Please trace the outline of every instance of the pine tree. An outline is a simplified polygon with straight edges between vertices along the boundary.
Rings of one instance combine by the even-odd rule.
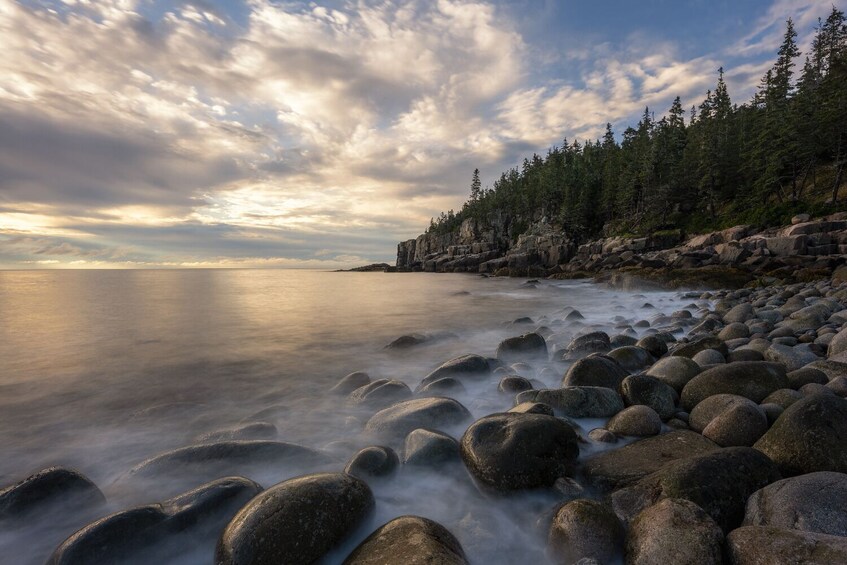
[[[480,173],[478,168],[476,168],[473,173],[471,188],[470,201],[474,203],[479,201],[482,193],[481,188]]]

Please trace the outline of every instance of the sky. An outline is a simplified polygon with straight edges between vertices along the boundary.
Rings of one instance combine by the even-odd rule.
[[[733,102],[749,101],[766,69],[772,64],[788,17],[794,18],[801,48],[807,47],[817,21],[845,0],[640,0],[402,0],[244,1],[62,0],[38,2],[0,1],[0,268],[272,267],[333,269],[395,259],[397,242],[417,236],[440,211],[459,209],[469,193],[472,171],[478,167],[485,187],[503,171],[563,140],[596,139],[609,121],[619,134],[648,107],[659,117],[678,94],[686,107],[700,103],[723,65]]]

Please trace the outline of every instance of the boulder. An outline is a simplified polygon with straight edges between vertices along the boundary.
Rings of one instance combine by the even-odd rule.
[[[316,561],[343,541],[362,524],[371,513],[375,504],[373,494],[365,482],[351,475],[336,473],[326,473],[298,477],[279,483],[255,497],[240,510],[225,528],[218,542],[215,560],[217,565],[243,565],[307,564]]]
[[[642,338],[634,344],[644,349],[655,358],[660,358],[668,352],[667,342],[654,335],[649,335]]]
[[[564,421],[550,416],[535,414],[502,413],[487,416],[473,423],[464,434],[461,440],[461,457],[473,476],[481,485],[497,491],[508,491],[552,486],[559,477],[566,476],[579,453],[578,438],[574,430]]]
[[[689,500],[669,498],[647,508],[636,516],[630,525],[626,541],[626,563],[632,565],[657,565],[662,564],[689,565],[721,565],[724,535],[721,529],[705,511]]]
[[[774,343],[764,352],[765,360],[781,363],[785,365],[787,371],[794,371],[800,369],[810,363],[817,361],[819,357],[809,349],[809,344],[802,344],[791,346]]]
[[[408,385],[399,380],[379,379],[357,389],[350,393],[347,398],[348,404],[365,406],[371,408],[382,408],[389,405],[412,397],[412,392]]]
[[[664,420],[670,419],[676,411],[676,392],[672,387],[653,377],[646,375],[633,375],[625,379],[621,384],[621,393],[626,404],[630,406],[639,405],[649,406]]]
[[[532,383],[526,378],[518,376],[506,376],[501,379],[498,385],[498,391],[508,394],[516,394],[524,391],[533,389]]]
[[[609,335],[604,332],[598,331],[575,337],[571,341],[567,347],[565,356],[569,359],[577,359],[596,352],[608,352],[611,348]]]
[[[247,422],[232,427],[220,429],[197,436],[193,439],[197,443],[215,443],[225,441],[252,440],[271,440],[277,437],[278,432],[276,426],[268,422]]]
[[[649,365],[653,362],[653,358],[647,350],[637,346],[624,346],[612,350],[606,355],[618,362],[621,367],[630,372],[638,371]]]
[[[660,359],[647,370],[646,374],[653,377],[670,386],[679,393],[682,391],[685,385],[702,371],[701,367],[695,362],[687,357],[673,356]]]
[[[344,560],[343,565],[389,565],[393,564],[416,565],[467,565],[468,561],[459,542],[446,528],[434,521],[416,516],[401,516],[390,521],[379,528],[369,536]]]
[[[687,343],[680,343],[669,352],[673,356],[680,356],[689,358],[693,358],[698,352],[708,349],[715,349],[724,355],[728,354],[728,349],[725,343],[717,337],[713,336],[704,336],[694,339]]]
[[[813,394],[797,401],[787,408],[754,446],[775,462],[785,476],[790,476],[820,471],[847,472],[847,401],[832,394]]]
[[[477,355],[465,355],[450,360],[444,363],[422,380],[420,386],[424,386],[435,380],[446,377],[453,377],[459,379],[480,379],[486,377],[490,372],[491,368],[488,360],[484,357]]]
[[[780,389],[770,394],[763,400],[761,404],[775,404],[785,409],[796,401],[803,397],[803,394],[798,391],[788,388],[784,389]]]
[[[735,322],[727,325],[718,333],[718,338],[724,341],[733,340],[731,339],[747,338],[750,336],[750,332],[749,328],[746,324],[739,322]]]
[[[840,536],[847,536],[847,507],[843,504],[847,497],[847,474],[830,472],[815,472],[777,481],[755,492],[747,501],[744,525],[751,526],[770,526]]]
[[[521,336],[508,338],[500,343],[497,348],[496,355],[497,359],[504,362],[511,362],[517,360],[539,358],[543,358],[546,362],[548,353],[545,339],[537,333],[528,333]]]
[[[725,357],[718,351],[714,349],[706,349],[699,352],[691,358],[692,360],[698,364],[702,368],[712,365],[722,364],[726,363]]]
[[[527,401],[544,403],[552,407],[557,415],[562,415],[574,418],[609,418],[625,408],[622,398],[616,391],[603,387],[579,386],[581,387],[566,387],[558,389],[547,389],[526,391],[516,395],[516,405]]]
[[[104,505],[106,501],[104,496],[94,483],[77,471],[61,467],[49,467],[19,482],[0,490],[0,524],[21,519],[33,512],[61,504],[91,513]]]
[[[252,481],[239,477],[228,477],[219,479],[164,502],[126,510],[102,518],[84,527],[69,537],[57,547],[48,561],[47,565],[84,565],[94,563],[161,562],[172,560],[181,548],[161,544],[176,534],[190,535],[194,544],[212,544],[224,527],[238,510],[262,490],[260,486]]]
[[[692,410],[689,423],[692,429],[701,433],[706,437],[722,447],[739,446],[751,446],[768,430],[768,422],[766,414],[758,405],[746,398],[740,396],[727,394],[719,394],[707,398],[700,403]]]
[[[460,460],[460,451],[458,442],[454,438],[442,433],[420,428],[409,433],[405,439],[403,464],[408,465],[426,467],[434,467]]]
[[[790,388],[796,390],[809,383],[815,383],[823,385],[827,384],[829,380],[826,373],[814,367],[803,367],[803,368],[792,371],[787,374]]]
[[[384,409],[373,415],[366,424],[365,431],[387,437],[403,438],[415,429],[420,428],[442,429],[458,425],[470,420],[471,416],[467,409],[460,403],[452,399],[440,397],[430,397],[404,401]]]
[[[544,415],[554,416],[554,411],[552,407],[546,404],[538,402],[522,402],[509,410],[508,412],[513,413],[545,414]]]
[[[603,387],[618,391],[622,380],[627,377],[628,373],[616,360],[604,355],[593,355],[574,362],[567,371],[562,381],[562,387],[579,387],[584,386]]]
[[[603,491],[609,491],[630,485],[658,470],[670,462],[715,451],[720,447],[697,433],[685,430],[678,430],[657,436],[636,441],[618,449],[601,453],[586,460],[583,464],[582,470],[589,484]]]
[[[381,446],[371,446],[362,449],[355,454],[349,461],[345,467],[344,472],[365,480],[369,478],[388,476],[396,471],[399,465],[399,458],[394,450],[389,447]]]
[[[827,357],[831,357],[847,351],[847,329],[843,329],[833,337],[828,346],[827,353]]]
[[[659,501],[669,498],[682,498],[695,503],[708,513],[726,533],[742,523],[746,501],[753,492],[781,478],[775,464],[758,450],[747,447],[730,447],[672,462],[634,484],[612,493],[611,499],[616,512],[623,520],[629,522],[640,512]]]
[[[660,433],[662,426],[662,421],[657,412],[649,406],[641,405],[633,405],[623,410],[611,418],[607,424],[608,430],[616,434],[626,436],[653,436]]]
[[[735,323],[743,323],[755,317],[755,313],[753,307],[750,303],[742,303],[733,307],[723,315],[724,322],[728,324]]]
[[[775,363],[750,361],[726,364],[708,369],[699,374],[686,384],[681,394],[681,403],[684,409],[689,411],[701,401],[710,396],[717,394],[734,394],[746,397],[758,403],[774,391],[788,386],[788,380],[783,366]]]
[[[733,531],[727,536],[726,551],[729,561],[734,565],[810,564],[824,564],[847,563],[847,538],[842,537],[767,526],[746,526]]]
[[[342,378],[329,392],[342,396],[346,396],[355,390],[370,383],[371,379],[367,373],[358,371],[349,374]]]
[[[557,512],[550,527],[548,538],[548,552],[553,563],[569,564],[591,560],[599,563],[616,561],[622,556],[625,531],[615,513],[607,506],[597,501],[586,499],[578,499],[563,505]]]

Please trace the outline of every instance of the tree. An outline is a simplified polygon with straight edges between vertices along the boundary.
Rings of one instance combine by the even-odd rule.
[[[479,202],[481,195],[481,188],[480,173],[478,168],[474,169],[471,186],[471,194],[470,196],[471,202]]]

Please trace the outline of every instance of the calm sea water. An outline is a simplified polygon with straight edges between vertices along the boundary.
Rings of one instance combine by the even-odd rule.
[[[347,457],[367,444],[360,431],[369,414],[349,410],[343,400],[325,393],[338,379],[355,370],[367,371],[373,378],[397,378],[414,388],[425,375],[447,359],[469,352],[492,356],[499,340],[534,327],[509,325],[517,317],[528,316],[561,332],[550,340],[565,345],[572,334],[594,325],[613,331],[612,323],[631,323],[649,315],[641,307],[648,301],[667,314],[687,304],[674,293],[629,294],[584,282],[544,281],[532,286],[520,279],[491,279],[459,274],[338,273],[276,270],[167,270],[159,271],[0,271],[0,483],[7,485],[49,465],[70,465],[92,479],[108,495],[110,511],[165,499],[197,485],[191,476],[165,479],[136,489],[120,479],[136,463],[163,451],[191,444],[197,435],[257,418],[277,425],[280,440],[334,451],[342,467]],[[547,496],[529,495],[498,500],[478,494],[465,478],[405,472],[376,488],[377,506],[373,527],[395,516],[414,513],[438,520],[457,535],[474,562],[497,563],[543,559],[533,519],[556,502]],[[0,556],[14,556],[13,563],[40,563],[68,533],[44,523],[0,534]],[[496,378],[457,397],[477,417],[509,408],[512,399],[498,394]],[[398,354],[383,347],[403,333],[451,331],[456,337]],[[258,467],[250,477],[266,486],[310,469]],[[212,546],[179,555],[179,563],[210,563]],[[571,306],[587,318],[571,326],[559,322]],[[335,563],[359,540],[354,539],[327,560]],[[545,385],[557,386],[563,367],[557,367]]]

